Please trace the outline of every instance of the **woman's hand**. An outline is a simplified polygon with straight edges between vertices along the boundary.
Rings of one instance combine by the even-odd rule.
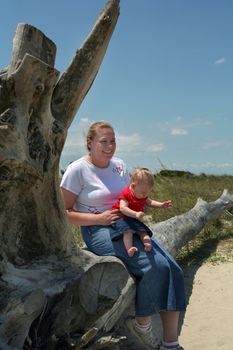
[[[100,220],[99,224],[102,225],[110,225],[114,223],[115,221],[121,217],[121,214],[119,210],[107,210],[100,214],[96,214],[98,215]]]

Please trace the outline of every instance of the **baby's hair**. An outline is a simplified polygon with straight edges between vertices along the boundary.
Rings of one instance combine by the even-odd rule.
[[[136,185],[141,183],[142,182],[146,182],[149,186],[153,187],[154,183],[154,177],[153,175],[148,168],[136,168],[131,175],[131,182],[135,183]]]
[[[97,129],[100,128],[109,128],[113,130],[114,131],[113,127],[112,126],[109,122],[99,121],[94,123],[90,126],[88,131],[87,134],[86,139],[86,143],[88,151],[90,151],[90,147],[88,146],[88,142],[89,140],[93,140],[95,138]]]

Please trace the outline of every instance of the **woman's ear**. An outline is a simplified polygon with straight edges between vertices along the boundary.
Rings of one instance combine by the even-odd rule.
[[[89,137],[87,140],[86,146],[87,144],[87,148],[90,152],[91,148],[91,140]]]

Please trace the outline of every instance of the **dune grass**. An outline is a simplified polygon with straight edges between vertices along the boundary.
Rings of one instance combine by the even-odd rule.
[[[228,189],[229,193],[233,194],[233,176],[208,176],[204,174],[197,176],[188,173],[180,175],[175,175],[169,176],[169,171],[167,176],[163,176],[159,174],[155,176],[155,184],[152,196],[159,200],[172,199],[173,207],[168,210],[161,209],[153,210],[148,210],[148,214],[151,216],[153,221],[158,222],[183,213],[191,209],[196,203],[199,197],[208,202],[216,200],[222,193],[224,189]],[[233,261],[233,211],[226,212],[221,217],[207,224],[199,234],[185,246],[184,246],[176,257],[179,262],[186,265],[202,263],[204,261],[209,261],[215,263],[226,261]]]
[[[224,189],[228,189],[229,193],[233,194],[233,176],[215,176],[202,174],[198,175],[182,172],[172,172],[167,171],[155,175],[155,185],[150,197],[160,201],[171,199],[173,203],[173,207],[168,209],[147,209],[146,213],[152,222],[160,222],[174,216],[179,215],[191,209],[196,203],[199,197],[208,202],[216,200],[222,193]],[[204,261],[208,261],[215,263],[226,261],[233,261],[233,211],[229,212],[226,211],[221,217],[206,225],[202,231],[192,240],[185,246],[180,251],[176,258],[183,265],[200,264]],[[81,247],[83,244],[79,230],[76,226],[73,230],[78,243]]]

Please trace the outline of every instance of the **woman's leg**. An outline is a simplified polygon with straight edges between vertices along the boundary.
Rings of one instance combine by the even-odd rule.
[[[132,273],[136,275],[137,281],[136,308],[136,315],[143,316],[152,315],[162,310],[173,311],[178,311],[185,310],[186,305],[185,296],[183,272],[171,256],[164,251],[158,243],[152,240],[152,248],[150,252],[146,252],[142,251],[137,243],[133,243],[139,248],[139,253],[136,257],[135,255],[134,266],[136,270],[130,266]],[[141,275],[138,274],[140,270]]]
[[[179,316],[179,312],[173,311],[162,311],[164,312],[160,312],[160,317],[162,322],[163,332],[163,341],[162,343],[163,345],[162,349],[166,349],[167,345],[169,349],[173,347],[175,348],[173,349],[183,349],[183,348],[179,346],[178,337],[178,328]],[[146,338],[148,338],[150,332],[154,332],[152,331],[151,322],[151,317],[149,316],[142,317],[140,316],[136,316],[136,324],[137,324],[139,328],[138,327],[139,333],[141,330],[141,334],[144,332]],[[141,335],[141,339],[143,339],[143,335]],[[152,341],[153,341],[154,337],[152,337]],[[151,340],[150,340],[149,345],[151,341]],[[150,337],[151,339],[151,334]]]
[[[146,252],[140,248],[140,244],[136,242],[133,243],[138,247],[138,253],[132,259],[134,260],[127,261],[127,266],[137,278],[136,309],[136,320],[135,325],[132,321],[125,324],[138,338],[143,343],[145,348],[156,348],[157,339],[156,332],[151,329],[151,317],[149,315],[160,312],[163,329],[163,347],[160,349],[166,349],[166,346],[178,349],[178,327],[179,311],[169,311],[172,310],[185,310],[185,299],[183,275],[182,271],[171,256],[156,242],[152,241],[153,246],[151,252]],[[147,333],[143,333],[143,330],[150,329]],[[159,310],[170,310],[161,312]]]
[[[158,349],[158,345],[160,344],[160,340],[157,336],[156,332],[152,329],[151,318],[150,316],[141,317],[137,316],[135,318],[130,318],[126,319],[125,323],[130,332],[136,336],[136,337],[143,347],[143,349],[147,349],[149,350],[154,349]]]
[[[163,330],[163,340],[166,342],[173,342],[177,341],[178,337],[178,328],[179,316],[179,312],[173,311],[162,311],[164,312],[160,312],[160,317],[162,322]],[[151,316],[139,317],[141,316],[136,316],[136,320],[139,325],[144,327],[151,324]]]
[[[168,311],[164,312],[160,312],[160,316],[162,321],[163,329],[163,340],[166,342],[172,342],[177,341],[178,337],[178,326],[179,316],[179,312],[173,311]]]
[[[151,320],[150,315],[163,310],[185,310],[186,305],[185,301],[184,284],[182,271],[171,256],[165,251],[157,241],[152,240],[152,248],[150,252],[145,252],[143,244],[138,236],[134,234],[134,245],[138,248],[138,252],[132,257],[129,257],[125,249],[122,238],[113,242],[110,237],[110,227],[97,227],[93,230],[90,228],[86,227],[82,231],[84,239],[88,248],[98,255],[114,255],[121,259],[125,264],[130,272],[136,279],[137,292],[136,295],[136,318],[137,324],[134,322],[129,322],[128,327],[143,343],[145,348],[157,347],[153,344],[158,344],[155,333],[150,329],[146,334],[141,332],[136,325],[149,325]],[[164,333],[164,340],[177,338],[177,330],[179,311],[168,311],[166,312],[161,312],[161,318],[163,323]]]
[[[142,316],[137,316],[135,317],[138,324],[143,326],[150,325],[151,323],[151,316],[147,316],[141,317]]]

